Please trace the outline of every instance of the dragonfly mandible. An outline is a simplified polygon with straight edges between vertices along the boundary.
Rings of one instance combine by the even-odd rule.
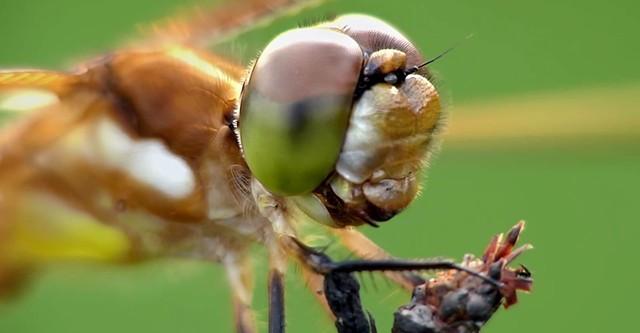
[[[0,93],[49,99],[25,118],[4,129],[0,137],[0,291],[13,292],[33,268],[44,262],[72,258],[117,262],[167,257],[196,258],[223,264],[230,282],[238,332],[255,332],[251,308],[252,290],[248,248],[255,243],[263,245],[269,254],[270,330],[277,333],[283,326],[283,278],[289,258],[301,258],[298,227],[302,220],[322,224],[356,254],[373,259],[390,259],[388,254],[353,228],[362,225],[378,226],[409,206],[419,192],[420,174],[437,142],[436,135],[442,123],[440,100],[427,72],[423,56],[407,37],[382,20],[366,15],[345,15],[311,26],[290,30],[274,38],[248,68],[234,61],[198,48],[197,41],[201,36],[225,38],[248,22],[271,16],[273,7],[297,5],[297,1],[246,1],[223,6],[205,21],[191,25],[162,41],[116,51],[77,67],[74,71],[14,70],[0,71]],[[320,289],[321,278],[301,260],[295,260],[312,290]],[[410,290],[417,284],[413,274],[388,272],[387,277]]]

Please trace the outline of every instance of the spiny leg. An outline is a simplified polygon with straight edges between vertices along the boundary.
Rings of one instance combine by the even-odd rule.
[[[308,290],[312,293],[317,302],[321,304],[328,315],[332,321],[335,321],[335,316],[331,310],[327,301],[324,291],[324,276],[318,273],[306,265],[301,264],[297,263],[301,271],[302,277]]]
[[[270,270],[269,277],[269,333],[284,333],[285,321],[284,296],[284,278],[281,272],[274,270]]]
[[[284,278],[288,256],[296,258],[303,270],[308,270],[308,275],[315,289],[319,281],[317,275],[323,276],[323,289],[328,307],[336,319],[335,323],[339,332],[370,332],[375,331],[372,319],[367,316],[362,308],[359,298],[359,285],[357,281],[350,273],[365,271],[396,272],[400,273],[410,271],[434,269],[453,269],[466,272],[472,275],[477,276],[496,286],[500,283],[469,268],[457,264],[449,260],[433,260],[411,261],[389,258],[377,260],[350,260],[338,262],[334,262],[326,255],[307,246],[293,236],[279,232],[272,240],[266,244],[270,255],[269,286],[269,333],[285,333]]]
[[[360,289],[360,285],[353,275],[348,272],[332,272],[331,267],[335,264],[330,258],[320,252],[316,252],[298,241],[299,251],[301,256],[306,257],[301,266],[308,266],[308,269],[314,270],[323,276],[323,295],[328,308],[333,317],[336,328],[339,333],[346,332],[363,332],[367,333],[372,331],[373,322],[370,323],[362,306],[359,293]]]
[[[285,327],[284,286],[284,270],[277,265],[272,258],[269,276],[269,333],[284,333]],[[324,280],[324,276],[308,265],[299,264],[307,287],[311,291],[318,302],[322,304],[327,314],[335,321],[336,318],[328,303],[325,295]],[[290,236],[281,236],[287,243]],[[285,245],[283,248],[288,251],[290,247]]]
[[[284,279],[288,257],[288,252],[286,247],[282,244],[281,240],[288,238],[284,235],[294,234],[293,230],[291,230],[283,213],[281,205],[257,180],[253,179],[251,183],[251,192],[254,199],[262,216],[266,218],[270,223],[272,228],[270,233],[266,236],[263,239],[269,255],[269,274],[268,289],[269,317],[268,319],[269,333],[284,333],[285,329],[284,286]]]
[[[233,307],[233,313],[235,320],[236,332],[241,333],[253,333],[257,332],[254,322],[254,318],[251,306],[253,282],[253,274],[250,263],[247,256],[236,253],[229,253],[224,256],[223,262],[231,288]]]
[[[277,244],[272,244],[268,247],[270,255],[269,287],[269,333],[284,333],[285,327],[284,286],[284,275],[286,267],[286,261],[289,256],[298,257],[307,257],[300,250],[294,237],[282,234],[277,237]],[[336,318],[328,303],[325,295],[324,280],[324,276],[311,266],[305,263],[303,259],[295,261],[301,269],[307,287],[313,294],[318,302],[322,304],[326,312],[334,321]]]
[[[269,300],[269,320],[268,318],[269,333],[285,333],[285,318],[284,283],[287,261],[287,255],[276,241],[268,246],[270,258],[269,279],[268,284],[269,292],[268,296]]]
[[[456,263],[452,260],[439,258],[431,259],[409,260],[395,258],[376,260],[367,259],[349,260],[334,262],[329,256],[306,245],[293,236],[281,236],[281,243],[286,247],[287,251],[296,257],[302,265],[305,265],[319,274],[325,275],[336,273],[348,273],[369,271],[373,272],[392,271],[400,272],[405,271],[434,270],[440,270],[444,269],[460,271],[479,278],[495,286],[500,286],[500,282],[491,277],[464,265]]]
[[[395,258],[392,256],[360,232],[352,228],[344,228],[342,229],[332,229],[332,232],[339,237],[342,243],[347,249],[359,257],[364,259],[377,261],[382,260],[392,260]],[[411,291],[418,285],[424,284],[426,281],[420,276],[409,271],[383,271],[383,275],[388,279],[408,290]]]
[[[481,279],[497,287],[501,283],[464,265],[457,264],[450,260],[438,259],[416,260],[387,259],[383,260],[348,260],[335,262],[325,254],[307,246],[293,236],[280,236],[280,242],[285,250],[296,258],[301,266],[323,276],[324,280],[323,284],[324,294],[329,307],[336,319],[335,323],[339,332],[365,332],[376,331],[372,318],[367,317],[361,305],[359,294],[359,283],[350,273],[366,271],[394,271],[398,272],[422,270],[445,269],[452,269],[465,272]]]
[[[334,322],[336,317],[327,300],[328,295],[325,294],[325,278],[322,274],[318,273],[316,269],[298,259],[297,263],[308,290],[310,290],[316,299],[323,307]],[[381,273],[387,278],[391,280],[395,283],[411,291],[413,290],[412,284],[419,285],[424,283],[424,279],[414,273],[403,271],[382,271]],[[393,257],[389,255],[374,244],[362,234],[357,234],[363,238],[374,246],[379,250],[378,255],[364,255],[361,253],[356,253],[357,255],[366,259],[377,260],[393,260]],[[342,277],[337,277],[336,280],[343,284],[348,284],[351,282]],[[352,248],[348,247],[351,252],[356,252]]]

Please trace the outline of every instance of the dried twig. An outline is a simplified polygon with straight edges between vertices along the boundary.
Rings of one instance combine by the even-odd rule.
[[[396,310],[392,333],[454,333],[479,332],[481,327],[485,324],[498,309],[501,304],[506,308],[517,303],[517,291],[530,291],[533,283],[530,272],[524,265],[514,269],[507,266],[521,253],[531,248],[529,243],[513,250],[524,225],[522,221],[511,229],[503,243],[502,234],[495,236],[491,241],[480,259],[475,259],[470,255],[465,256],[461,265],[474,269],[499,281],[499,287],[463,271],[450,270],[439,272],[435,278],[415,288],[410,302]]]
[[[359,285],[352,272],[367,270],[367,271],[444,269],[437,273],[436,277],[414,288],[411,301],[396,310],[392,333],[454,333],[479,332],[480,328],[486,323],[502,304],[506,307],[513,305],[517,302],[517,291],[530,291],[533,283],[530,272],[526,267],[511,268],[507,265],[523,252],[531,248],[529,244],[513,249],[525,224],[522,221],[511,229],[503,243],[501,234],[493,237],[481,258],[474,259],[472,255],[466,255],[460,264],[445,260],[405,261],[406,260],[380,261],[371,260],[334,262],[323,253],[307,248],[318,272],[324,275],[325,296],[333,313],[337,318],[335,323],[338,333],[365,333],[376,332],[375,324],[371,315],[366,315],[362,307],[359,294]]]

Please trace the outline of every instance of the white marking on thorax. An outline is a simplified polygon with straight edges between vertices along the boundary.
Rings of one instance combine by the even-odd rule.
[[[195,176],[188,164],[180,157],[168,150],[165,144],[160,139],[132,139],[110,119],[103,119],[98,121],[95,131],[95,147],[87,147],[88,157],[98,160],[113,168],[120,169],[136,180],[172,198],[179,199],[190,195],[194,190],[196,185]]]

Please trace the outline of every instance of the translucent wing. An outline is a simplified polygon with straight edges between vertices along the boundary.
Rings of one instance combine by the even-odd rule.
[[[147,27],[143,27],[143,31],[149,33],[152,37],[146,42],[157,43],[170,43],[202,46],[209,46],[223,43],[248,30],[258,29],[276,19],[286,16],[292,16],[309,7],[325,2],[326,0],[250,0],[246,1],[227,1],[213,9],[199,9],[186,13],[181,16],[157,22]]]

